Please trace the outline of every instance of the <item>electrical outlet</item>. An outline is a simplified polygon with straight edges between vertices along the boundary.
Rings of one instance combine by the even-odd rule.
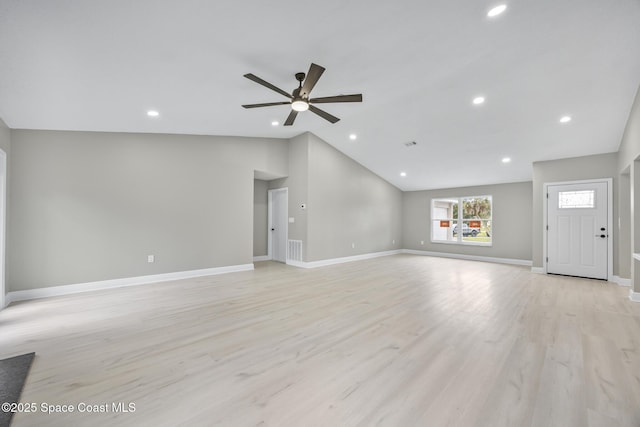
[[[395,245],[395,240],[392,240],[392,244]]]
[[[424,245],[424,240],[421,240],[420,243],[422,245]]]
[[[353,250],[355,247],[355,243],[352,242],[351,246]]]
[[[154,255],[148,255],[148,259],[147,257],[148,263],[153,263],[155,262],[155,258]]]

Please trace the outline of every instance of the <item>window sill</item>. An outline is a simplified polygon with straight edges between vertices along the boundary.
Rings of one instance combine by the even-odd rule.
[[[477,246],[488,247],[492,247],[492,241],[491,243],[481,242],[462,242],[440,241],[435,241],[431,240],[431,243],[438,244],[452,245],[467,246]]]

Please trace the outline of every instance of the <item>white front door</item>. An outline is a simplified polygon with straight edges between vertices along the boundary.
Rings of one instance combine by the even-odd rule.
[[[610,233],[608,229],[608,187],[607,182],[584,183],[553,185],[548,185],[547,218],[547,273],[602,279],[608,279],[608,241]]]
[[[269,190],[269,250],[272,260],[286,262],[287,235],[288,217],[288,188],[282,188],[284,189]]]

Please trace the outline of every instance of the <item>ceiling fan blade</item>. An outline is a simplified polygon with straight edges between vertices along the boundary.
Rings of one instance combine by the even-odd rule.
[[[315,103],[326,103],[349,102],[362,102],[362,94],[355,94],[351,95],[342,95],[326,97],[317,98],[313,98],[308,101]]]
[[[250,74],[245,74],[244,77],[264,86],[276,92],[281,94],[290,99],[292,98],[292,95],[281,89],[273,85],[258,77],[253,74],[249,73]]]
[[[288,105],[291,103],[287,101],[282,101],[284,102],[263,103],[258,104],[254,104],[242,105],[242,107],[247,108],[251,108],[264,107],[280,105]]]
[[[325,111],[313,106],[314,105],[309,105],[309,110],[332,123],[337,123],[340,119],[330,114]]]
[[[293,110],[292,109],[289,115],[284,123],[284,126],[289,126],[293,125],[295,119],[299,111]]]
[[[305,80],[301,90],[300,91],[300,96],[307,99],[311,91],[325,70],[326,69],[316,64],[312,63],[308,72]]]

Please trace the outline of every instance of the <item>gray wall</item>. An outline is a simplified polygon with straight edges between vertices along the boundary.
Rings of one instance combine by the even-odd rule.
[[[530,227],[532,215],[532,182],[527,182],[469,187],[434,190],[405,192],[403,196],[403,248],[426,251],[523,260],[530,260],[532,255],[531,248],[531,231]],[[432,198],[471,196],[476,195],[491,195],[493,204],[492,221],[492,247],[441,243],[432,243],[430,226],[431,216],[431,202]],[[420,245],[423,240],[425,245]]]
[[[618,172],[621,172],[631,165],[636,158],[640,155],[640,88],[639,88],[626,125],[624,134],[618,152]]]
[[[631,255],[640,253],[640,160],[636,160],[631,164],[630,171],[630,214],[631,218],[630,223],[631,249]],[[640,294],[640,264],[640,260],[634,258],[632,260],[631,276],[633,291]]]
[[[1,117],[0,119],[0,149],[1,149],[6,152],[5,153],[9,154],[11,145],[10,142],[10,130],[2,119]]]
[[[613,178],[613,224],[618,225],[618,213],[617,190],[618,186],[617,153],[604,154],[540,162],[533,163],[533,219],[532,223],[533,241],[533,267],[543,267],[543,226],[544,222],[543,201],[544,184],[548,183],[603,178]],[[613,264],[614,274],[618,274],[618,246],[614,244]],[[618,229],[614,225],[613,233],[614,243],[618,240]]]
[[[614,228],[619,225],[617,235],[618,275],[623,278],[630,278],[632,265],[631,212],[631,189],[630,174],[628,171],[619,175],[618,186],[618,206],[619,224],[614,224]]]
[[[269,182],[269,189],[288,188],[288,214],[289,218],[294,218],[294,223],[288,223],[288,239],[295,240],[301,240],[303,243],[303,259],[306,260],[307,248],[307,211],[300,208],[300,204],[307,204],[308,188],[308,166],[309,162],[308,149],[309,133],[304,133],[290,140],[288,150],[288,163],[289,175],[287,178],[274,180]]]
[[[634,159],[640,152],[640,102],[637,97],[618,153],[533,163],[533,182],[404,193],[309,132],[288,141],[262,138],[15,130],[10,131],[0,120],[0,147],[10,152],[9,211],[10,226],[7,241],[7,290],[19,290],[126,277],[250,263],[253,257],[267,254],[266,199],[267,188],[289,188],[289,216],[296,220],[289,224],[289,238],[304,241],[304,261],[313,261],[401,248],[515,259],[532,259],[534,267],[542,267],[542,184],[550,182],[614,177],[614,224],[620,216],[621,231],[614,230],[614,273],[626,278],[633,270],[630,261],[634,223],[632,198],[620,199],[619,192],[634,192]],[[492,248],[430,243],[430,198],[491,193],[494,205],[494,239]],[[254,179],[254,171],[260,171],[261,176],[287,176],[268,182]],[[630,164],[629,183],[620,178],[621,165]],[[156,263],[145,262],[148,254],[156,255]],[[522,229],[532,225],[533,234]],[[500,236],[519,236],[507,240]]]
[[[632,253],[640,253],[640,212],[636,209],[640,196],[640,188],[637,184],[640,177],[640,169],[638,159],[640,155],[640,87],[635,98],[618,152],[618,172],[621,173],[620,180],[624,184],[620,186],[619,199],[619,207],[621,215],[620,234],[621,238],[619,244],[620,254],[619,261],[621,277],[631,277],[633,287],[635,292],[640,292],[640,275],[634,273],[640,271],[640,261],[632,259]],[[635,236],[632,240],[631,236]]]
[[[254,182],[254,191],[253,198],[254,202],[253,227],[253,256],[266,256],[268,253],[268,233],[267,229],[268,225],[268,182],[256,179]]]
[[[253,253],[254,169],[284,177],[287,173],[287,141],[275,139],[146,134],[12,130],[11,182],[10,233],[8,241],[8,288],[13,291],[110,279],[251,263]],[[147,263],[148,254],[156,255],[156,263]]]
[[[0,148],[6,153],[7,159],[7,180],[6,187],[7,191],[6,200],[9,205],[9,196],[8,192],[9,188],[8,181],[9,183],[9,168],[11,145],[11,136],[10,129],[6,125],[0,117]],[[7,213],[5,233],[9,233],[9,225],[8,212]],[[0,309],[2,309],[4,304],[4,294],[0,298]],[[4,290],[5,295],[8,291],[8,286],[5,285]],[[6,262],[6,256],[3,254],[7,253],[5,248],[5,252],[1,255],[4,256]],[[0,278],[0,280],[6,279],[6,273],[4,278]],[[0,284],[0,292],[2,292],[1,286]],[[1,263],[4,260],[0,260]]]
[[[274,180],[269,183],[269,188],[289,187],[289,217],[293,217],[295,222],[289,224],[289,239],[303,240],[303,260],[309,262],[401,248],[401,191],[311,133],[305,133],[291,140],[289,150],[289,176],[285,179]],[[306,209],[301,208],[302,203],[306,205]]]
[[[312,261],[384,251],[401,248],[402,192],[398,189],[314,135],[309,133],[308,216],[308,236],[307,261]]]

